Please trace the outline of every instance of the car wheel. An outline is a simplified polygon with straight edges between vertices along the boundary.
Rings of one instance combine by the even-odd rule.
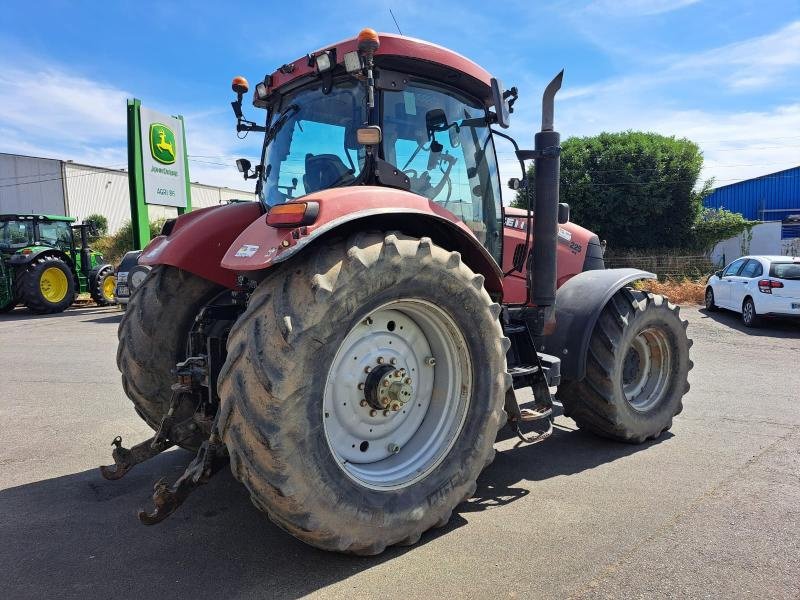
[[[714,300],[714,295],[712,287],[707,287],[705,293],[705,308],[709,311],[716,311],[717,307]]]
[[[749,328],[758,326],[760,320],[755,307],[753,300],[749,297],[745,299],[742,308],[742,321],[745,326]]]

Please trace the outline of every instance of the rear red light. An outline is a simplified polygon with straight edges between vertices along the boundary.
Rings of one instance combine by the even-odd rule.
[[[760,292],[768,294],[771,294],[773,288],[784,288],[783,282],[766,279],[758,280],[758,287]]]
[[[305,225],[309,225],[314,223],[319,213],[319,204],[316,202],[293,202],[284,204],[278,205],[271,208],[266,217],[266,224],[277,228],[290,228]]]

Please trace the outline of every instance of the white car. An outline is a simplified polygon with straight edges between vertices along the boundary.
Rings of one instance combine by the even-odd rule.
[[[760,316],[800,317],[800,257],[774,256],[744,256],[734,261],[710,277],[705,292],[705,305],[708,310],[723,308],[741,313],[743,324],[748,327],[757,326]]]

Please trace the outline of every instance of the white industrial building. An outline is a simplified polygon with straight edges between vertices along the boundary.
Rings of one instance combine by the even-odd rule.
[[[130,217],[130,200],[127,170],[117,170],[52,159],[0,153],[0,214],[52,214],[74,216],[79,222],[91,214],[103,214],[108,220],[109,233],[115,233]],[[219,205],[232,199],[245,200],[256,200],[255,194],[251,192],[195,183],[191,183],[191,202],[194,209]],[[148,212],[151,220],[173,217],[177,214],[176,209],[172,207],[149,205]]]

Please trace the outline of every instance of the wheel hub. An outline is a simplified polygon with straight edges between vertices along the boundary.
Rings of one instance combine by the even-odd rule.
[[[364,384],[365,399],[367,404],[375,410],[388,410],[396,412],[400,410],[403,405],[413,400],[413,380],[407,374],[405,368],[397,368],[391,365],[381,364],[370,371]]]

